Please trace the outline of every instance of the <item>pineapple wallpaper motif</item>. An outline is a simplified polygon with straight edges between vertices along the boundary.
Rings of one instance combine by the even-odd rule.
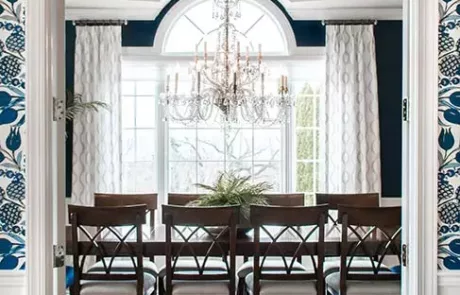
[[[25,0],[0,0],[0,270],[20,270],[25,268],[25,157],[23,149],[24,145],[25,129],[25,36],[24,28],[25,18]]]

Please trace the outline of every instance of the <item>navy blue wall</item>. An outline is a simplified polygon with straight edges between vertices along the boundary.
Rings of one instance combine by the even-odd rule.
[[[400,104],[402,92],[402,21],[380,21],[375,28],[376,51],[380,118],[381,149],[382,165],[382,196],[387,197],[401,197],[401,148],[402,144],[401,135],[401,119]],[[178,1],[174,0],[159,14],[155,21],[129,21],[127,25],[122,27],[122,46],[149,47],[153,45],[154,37],[159,24],[169,8]],[[297,46],[325,46],[325,28],[320,21],[294,21],[288,17],[294,32]],[[75,35],[75,27],[68,21],[66,27],[66,86],[69,90],[73,88]],[[71,148],[71,126],[68,127],[67,162],[67,196],[70,196],[71,182],[71,167],[72,161]]]

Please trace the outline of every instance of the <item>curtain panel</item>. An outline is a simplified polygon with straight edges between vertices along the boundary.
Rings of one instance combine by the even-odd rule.
[[[320,113],[321,138],[320,142],[323,146],[320,149],[323,154],[324,164],[320,177],[323,191],[331,193],[356,193],[381,192],[380,136],[379,131],[379,117],[375,49],[373,25],[329,25],[326,30],[326,78],[325,101],[324,106]]]
[[[75,69],[75,93],[82,94],[82,102],[97,101],[106,102],[109,106],[109,110],[102,110],[98,112],[87,112],[77,117],[74,121],[73,137],[72,203],[82,205],[94,205],[94,192],[119,192],[121,181],[121,153],[120,142],[121,132],[120,127],[121,63],[122,46],[120,26],[78,26],[76,30]]]

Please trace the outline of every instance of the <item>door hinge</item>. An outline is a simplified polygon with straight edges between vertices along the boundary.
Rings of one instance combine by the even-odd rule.
[[[407,122],[409,119],[408,99],[406,96],[402,101],[402,119]]]
[[[53,245],[53,267],[56,268],[64,267],[65,265],[65,253],[64,246],[60,245]]]
[[[63,99],[59,99],[55,97],[53,97],[53,121],[61,121],[64,117],[64,101]]]
[[[408,263],[408,248],[406,244],[404,244],[402,245],[401,258],[401,262],[403,267],[407,267]]]

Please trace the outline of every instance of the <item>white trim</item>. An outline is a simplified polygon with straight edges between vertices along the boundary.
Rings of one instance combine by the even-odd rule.
[[[403,173],[409,176],[407,194],[402,193],[407,200],[404,212],[407,216],[409,222],[404,229],[406,236],[405,242],[409,244],[409,267],[404,269],[410,293],[405,292],[402,294],[437,295],[437,176],[438,164],[437,160],[438,106],[437,92],[438,56],[437,40],[438,32],[438,1],[428,0],[411,1],[407,0],[403,3],[408,10],[409,46],[408,88],[409,98],[409,124],[407,124],[409,132],[408,167]]]
[[[27,1],[28,9],[26,19],[26,30],[27,34],[26,43],[27,50],[26,63],[26,92],[27,102],[26,113],[27,121],[26,142],[27,164],[26,201],[27,215],[26,219],[27,231],[26,249],[27,257],[27,295],[48,295],[53,294],[53,277],[52,254],[53,234],[52,163],[51,141],[52,105],[52,60],[53,56],[52,43],[52,23],[56,16],[53,13],[53,6],[64,0],[35,0]]]
[[[380,200],[380,206],[385,207],[394,207],[401,206],[401,198],[399,197],[381,197]]]
[[[345,19],[366,19],[389,20],[402,20],[402,8],[367,8],[356,7],[352,8],[321,8],[317,9],[305,8],[288,8],[287,11],[293,20],[322,20]]]
[[[458,290],[460,290],[460,271],[439,271],[438,274],[438,294],[443,295],[456,295],[458,294]]]
[[[163,7],[162,3],[159,7],[144,9],[146,8],[90,8],[70,7],[66,8],[65,17],[66,20],[93,19],[116,19],[139,20],[153,20],[156,18]]]
[[[353,7],[329,8],[325,7],[319,8],[312,8],[302,5],[302,6],[287,8],[286,10],[293,20],[299,21],[304,20],[344,19],[370,18],[380,20],[402,20],[402,7],[396,7],[383,8]],[[67,7],[65,16],[66,20],[91,19],[117,19],[140,20],[154,20],[164,7],[165,3],[158,3],[158,6],[146,8],[102,8],[80,7]]]
[[[11,294],[26,295],[26,273],[23,271],[14,272],[8,271],[0,271],[0,290],[2,294],[7,294],[7,295]]]
[[[170,31],[175,22],[183,15],[185,11],[205,0],[181,0],[171,8],[162,20],[157,30],[154,40],[154,51],[159,53],[164,51],[164,46]],[[279,26],[281,32],[285,38],[285,44],[284,44],[288,54],[296,47],[296,41],[294,33],[288,20],[281,10],[271,1],[251,0],[245,0],[263,9]]]

